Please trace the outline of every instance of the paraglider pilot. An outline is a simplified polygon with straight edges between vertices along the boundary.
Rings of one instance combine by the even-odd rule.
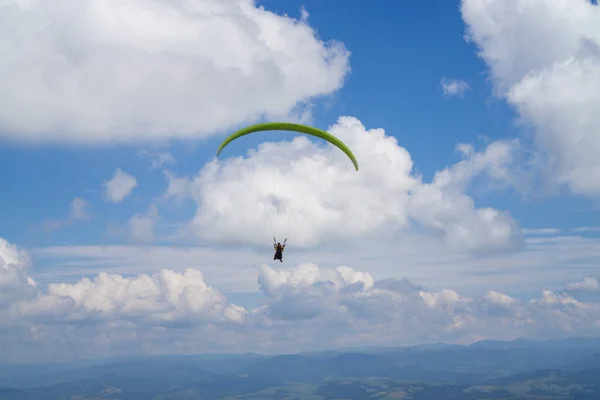
[[[277,239],[273,237],[274,241],[274,245],[275,253],[273,260],[279,260],[281,263],[283,255],[282,254],[285,248],[287,240],[287,237],[284,241],[283,245],[275,240]]]

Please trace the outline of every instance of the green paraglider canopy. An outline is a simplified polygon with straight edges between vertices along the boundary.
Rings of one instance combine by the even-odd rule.
[[[231,142],[236,139],[254,132],[278,130],[298,132],[318,137],[327,141],[340,149],[349,157],[357,171],[359,170],[358,162],[350,149],[340,140],[328,132],[309,126],[295,123],[277,122],[271,122],[267,123],[262,123],[253,125],[240,129],[229,136],[222,142],[217,151],[217,157],[225,147]]]

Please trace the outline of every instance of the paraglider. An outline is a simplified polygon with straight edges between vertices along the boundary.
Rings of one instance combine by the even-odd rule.
[[[345,153],[352,163],[357,172],[359,169],[358,162],[352,152],[343,142],[333,135],[327,132],[314,127],[295,123],[279,122],[270,122],[266,123],[261,123],[245,127],[233,133],[224,139],[216,151],[218,157],[222,150],[231,142],[241,137],[255,132],[266,131],[290,131],[302,133],[320,138],[330,143],[338,148]],[[287,236],[282,244],[278,242],[274,236],[274,246],[275,254],[273,259],[282,262],[283,254],[287,240]]]
[[[274,244],[275,254],[273,260],[280,260],[280,262],[282,262],[283,252],[285,248],[287,240],[287,237],[284,241],[283,246],[281,243],[277,242],[275,237],[272,239],[274,240]]]
[[[217,151],[217,155],[218,157],[224,147],[237,138],[256,132],[263,131],[282,130],[293,131],[310,135],[323,139],[337,147],[345,153],[349,157],[357,172],[359,169],[358,162],[350,149],[340,140],[328,132],[309,126],[295,123],[275,122],[271,122],[269,123],[262,123],[253,125],[240,129],[229,136],[222,142]]]

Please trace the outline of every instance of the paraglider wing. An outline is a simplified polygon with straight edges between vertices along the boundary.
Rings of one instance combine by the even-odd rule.
[[[240,129],[229,136],[222,142],[217,151],[217,157],[225,146],[232,141],[240,137],[251,133],[260,131],[279,130],[292,131],[306,134],[318,137],[332,144],[340,149],[349,157],[357,171],[359,170],[358,163],[351,150],[340,140],[328,132],[309,126],[300,124],[280,122],[271,122],[267,123],[262,123],[253,125]]]

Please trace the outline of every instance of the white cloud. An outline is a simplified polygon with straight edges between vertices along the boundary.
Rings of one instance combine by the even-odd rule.
[[[71,208],[69,218],[72,220],[85,220],[89,218],[89,214],[87,209],[89,205],[85,199],[79,198],[75,198],[71,203]]]
[[[564,287],[570,291],[589,291],[591,292],[600,291],[600,284],[596,278],[590,277],[584,277],[583,281],[569,283]]]
[[[118,168],[111,179],[102,183],[105,190],[104,195],[107,200],[113,203],[121,203],[127,196],[128,197],[137,185],[137,181],[135,177],[125,172]]]
[[[107,1],[49,0],[4,4],[0,13],[0,46],[9,57],[3,57],[0,66],[0,92],[12,94],[0,97],[0,133],[18,141],[89,143],[204,136],[264,117],[272,119],[283,118],[294,112],[302,114],[308,109],[297,108],[318,96],[329,95],[341,87],[349,70],[349,53],[340,42],[322,42],[304,19],[297,20],[267,11],[250,0],[195,0],[184,2],[167,2],[159,0]]]
[[[163,172],[165,176],[168,185],[167,190],[162,197],[166,199],[176,200],[192,196],[191,189],[191,181],[186,178],[179,178],[173,173],[165,169]]]
[[[522,229],[522,232],[527,235],[557,235],[561,233],[561,229],[557,228],[539,228],[535,229]]]
[[[517,0],[462,0],[462,15],[468,27],[469,37],[480,48],[480,55],[489,66],[497,94],[504,97],[519,113],[522,123],[532,128],[536,152],[534,161],[546,179],[545,185],[555,189],[565,186],[575,193],[592,196],[600,196],[600,162],[597,155],[600,151],[600,137],[597,133],[597,128],[600,124],[600,115],[597,111],[600,107],[600,9],[588,0],[558,0],[554,1],[534,0],[524,3]],[[552,45],[539,45],[545,42]]]
[[[575,232],[598,232],[600,231],[600,227],[580,227],[572,229],[574,233]]]
[[[186,269],[182,274],[165,269],[151,276],[145,275],[129,278],[116,274],[101,273],[93,280],[85,278],[74,284],[63,283],[50,285],[47,292],[26,303],[21,303],[14,309],[14,313],[21,317],[34,317],[44,315],[51,315],[60,319],[66,314],[65,323],[88,318],[92,320],[99,318],[111,320],[119,318],[137,323],[150,325],[161,324],[165,326],[178,323],[194,324],[196,319],[200,322],[242,322],[246,312],[238,306],[228,304],[226,298],[218,291],[210,287],[205,283],[203,274],[199,270]]]
[[[27,273],[27,269],[30,264],[30,259],[28,254],[22,250],[11,244],[4,239],[0,237],[0,325],[3,321],[7,323],[5,311],[13,304],[21,300],[27,300],[33,296],[36,283]]]
[[[175,163],[175,159],[170,152],[150,151],[141,151],[137,153],[141,157],[150,159],[151,163],[151,169],[161,168],[167,164],[171,164]]]
[[[528,302],[523,302],[501,293],[491,291],[481,298],[464,296],[451,289],[432,290],[416,286],[405,280],[392,280],[376,281],[364,272],[360,279],[349,280],[344,276],[356,272],[348,268],[331,271],[322,271],[314,265],[300,265],[290,272],[279,272],[263,266],[259,280],[262,284],[261,290],[269,297],[268,305],[260,310],[274,320],[311,319],[310,327],[326,328],[333,330],[327,333],[319,332],[333,342],[358,345],[358,338],[390,344],[398,344],[398,338],[405,342],[415,342],[420,340],[469,342],[480,336],[506,339],[521,336],[546,336],[553,323],[547,316],[554,312],[562,324],[552,330],[551,336],[598,329],[585,324],[593,321],[600,316],[599,304],[580,303],[565,294],[556,294],[547,290],[542,292],[542,297]],[[305,328],[301,335],[315,332]],[[395,332],[389,338],[381,332]]]
[[[470,86],[463,80],[449,79],[445,77],[441,81],[442,89],[444,96],[452,96],[463,97],[464,93],[468,90],[470,90]]]
[[[1,254],[25,279],[15,280],[12,286],[20,289],[20,296],[11,297],[0,325],[6,334],[0,336],[0,345],[9,350],[2,354],[3,360],[60,359],[75,353],[81,357],[137,352],[194,352],[218,350],[276,352],[288,351],[292,343],[297,351],[355,345],[397,345],[422,342],[468,343],[480,339],[512,339],[516,337],[550,338],[599,333],[600,304],[579,301],[565,293],[543,290],[540,297],[523,301],[492,289],[482,296],[469,296],[447,287],[432,289],[416,285],[405,279],[375,279],[371,274],[345,266],[330,269],[304,262],[292,268],[273,269],[265,265],[259,266],[258,283],[264,304],[255,308],[245,308],[230,302],[224,294],[210,284],[199,269],[184,268],[179,272],[164,268],[154,273],[128,276],[103,272],[71,283],[59,282],[42,289],[29,282],[17,249],[4,241]],[[6,268],[0,265],[0,282],[5,282]]]
[[[151,205],[146,213],[134,215],[129,221],[129,231],[131,239],[137,242],[151,242],[154,238],[154,233],[155,223],[160,218],[156,205]]]
[[[336,148],[317,145],[301,135],[290,142],[264,143],[256,150],[250,150],[248,157],[211,161],[192,179],[182,178],[167,172],[168,187],[164,197],[175,199],[190,197],[198,203],[197,212],[189,228],[195,235],[204,240],[235,241],[262,244],[270,240],[274,233],[277,237],[290,236],[295,246],[310,247],[326,242],[371,237],[392,237],[405,231],[412,220],[438,234],[451,244],[477,252],[517,249],[523,244],[518,225],[507,213],[488,208],[478,209],[464,192],[475,177],[483,177],[491,184],[506,185],[512,178],[508,168],[518,142],[495,142],[481,152],[474,152],[455,165],[437,173],[432,183],[424,183],[414,171],[410,154],[381,129],[367,130],[356,118],[342,117],[328,130],[347,144],[354,151],[361,169],[356,172],[347,157]]]
[[[44,228],[47,230],[54,230],[73,223],[76,222],[89,220],[91,216],[90,215],[88,210],[90,206],[88,202],[85,199],[77,197],[70,204],[70,209],[69,216],[65,219],[62,220],[58,219],[49,219],[45,221]]]
[[[505,294],[496,292],[491,290],[485,295],[484,299],[488,306],[497,307],[504,309],[508,308],[518,303],[517,300]]]

